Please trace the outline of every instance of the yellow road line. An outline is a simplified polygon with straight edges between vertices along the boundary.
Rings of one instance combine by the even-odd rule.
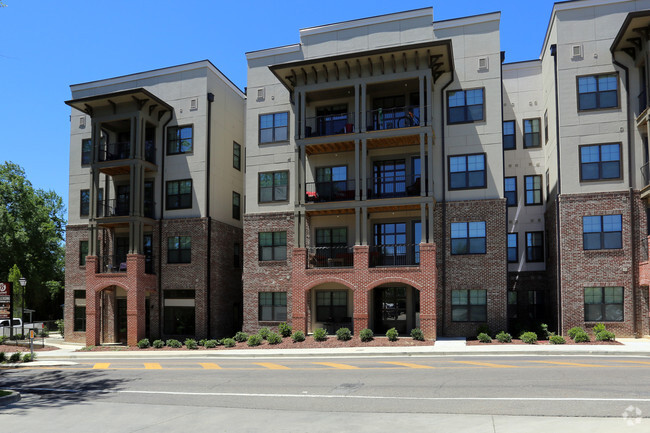
[[[593,364],[573,363],[569,362],[547,361],[527,361],[529,362],[542,363],[546,364],[559,365],[573,366],[580,367],[614,367],[612,366]]]
[[[400,366],[417,369],[432,369],[436,367],[418,364],[399,362],[395,362],[381,361],[381,363],[386,364],[388,364]]]
[[[346,364],[333,363],[327,362],[314,362],[313,364],[323,365],[326,366],[338,369],[358,369],[359,367]]]
[[[450,362],[464,364],[481,366],[495,368],[519,368],[519,366],[518,366],[499,364],[481,362],[471,361],[452,361]]]
[[[620,360],[618,360],[616,361],[613,362],[627,363],[640,364],[646,365],[650,365],[650,362],[640,361],[621,360]]]
[[[198,363],[205,369],[222,369],[222,367],[215,363]]]
[[[273,363],[256,363],[254,364],[259,365],[268,369],[277,370],[289,370],[290,368],[285,366]]]
[[[145,370],[146,369],[162,369],[161,365],[158,363],[144,363]]]
[[[93,369],[108,369],[110,365],[110,363],[96,363],[95,365],[94,363]]]

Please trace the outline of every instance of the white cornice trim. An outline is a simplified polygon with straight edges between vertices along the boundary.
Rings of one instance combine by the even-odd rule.
[[[293,44],[290,45],[272,48],[255,51],[247,52],[246,57],[248,60],[262,58],[271,56],[275,55],[279,55],[297,52],[301,52],[301,44]]]
[[[434,31],[437,30],[445,29],[477,24],[494,21],[499,21],[501,16],[501,12],[494,12],[490,13],[472,16],[435,22],[433,22]]]
[[[531,60],[509,63],[503,63],[503,71],[511,71],[523,69],[537,69],[541,68],[542,64],[540,59],[535,59]]]

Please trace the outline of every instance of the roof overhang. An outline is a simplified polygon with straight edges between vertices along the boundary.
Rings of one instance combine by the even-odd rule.
[[[629,13],[621,27],[610,48],[610,52],[622,51],[628,54],[634,59],[636,56],[636,51],[642,49],[643,40],[650,40],[650,10]]]
[[[155,107],[161,112],[172,111],[174,108],[144,88],[137,88],[116,92],[97,95],[65,101],[66,104],[93,117],[94,112],[101,108],[111,108],[114,110],[117,105],[127,103],[131,103],[135,102],[140,110],[149,103],[151,103],[149,111],[153,111],[151,107]]]
[[[300,76],[305,82],[308,76],[313,78],[317,82],[346,80],[360,75],[362,66],[367,66],[375,74],[392,73],[406,70],[408,64],[415,64],[417,69],[430,68],[435,81],[442,73],[453,71],[453,56],[451,39],[442,40],[363,51],[357,51],[352,53],[327,57],[323,57],[268,66],[270,70],[289,91],[293,91],[297,84]]]

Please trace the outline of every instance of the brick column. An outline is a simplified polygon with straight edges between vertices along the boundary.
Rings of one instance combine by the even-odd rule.
[[[369,328],[369,293],[365,291],[365,286],[367,281],[363,280],[354,286],[355,288],[353,295],[353,332],[357,335],[362,329]],[[365,245],[354,245],[354,267],[356,276],[364,276],[368,274],[369,260],[369,246]]]
[[[100,344],[101,318],[100,303],[99,298],[101,292],[95,292],[93,286],[86,284],[86,346],[96,346]],[[86,277],[87,281],[92,281],[96,272],[98,260],[97,256],[86,256]]]
[[[130,346],[135,346],[139,340],[145,337],[145,331],[146,327],[145,320],[145,310],[146,288],[143,281],[137,277],[145,275],[145,256],[141,254],[129,254],[127,257],[127,277],[129,281],[129,288],[127,292],[127,344]]]
[[[420,327],[426,339],[436,339],[436,300],[437,278],[436,253],[436,245],[432,243],[422,243],[420,246],[420,269],[423,275],[420,279],[423,283],[420,293]]]
[[[307,295],[304,290],[306,262],[307,252],[306,248],[293,248],[292,253],[292,267],[291,290],[291,312],[290,317],[292,329],[296,331],[308,332],[307,313]]]

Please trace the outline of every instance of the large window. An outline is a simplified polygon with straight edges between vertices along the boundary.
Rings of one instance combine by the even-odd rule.
[[[525,205],[538,205],[542,204],[542,175],[532,175],[530,176],[525,176]]]
[[[169,335],[195,336],[195,290],[164,290],[163,328],[163,333]]]
[[[86,257],[88,254],[88,242],[87,240],[83,240],[79,242],[79,265],[81,266],[85,266],[86,262]]]
[[[269,143],[289,140],[288,139],[288,112],[279,113],[260,115],[259,120],[259,143]]]
[[[344,319],[348,316],[347,309],[347,291],[316,291],[316,322],[329,322],[340,323],[345,321]]]
[[[604,144],[600,145],[580,146],[580,177],[581,181],[612,179],[618,179],[621,177],[620,160],[620,144]]]
[[[166,197],[166,209],[168,210],[192,208],[192,179],[185,179],[187,180],[169,181],[167,182]]]
[[[90,164],[92,161],[92,140],[90,139],[83,139],[81,143],[81,164],[84,165]]]
[[[526,232],[526,262],[544,262],[544,234],[541,230],[537,232]]]
[[[578,77],[578,110],[588,110],[597,109],[618,107],[618,79],[617,74],[606,74],[602,75],[594,75]]]
[[[279,172],[275,172],[259,173],[259,202],[262,203],[280,201],[288,201],[288,171],[281,171]]]
[[[482,188],[486,187],[485,154],[474,154],[470,155],[449,156],[449,189],[461,189]]]
[[[89,217],[90,201],[90,190],[86,189],[80,191],[80,217]],[[96,216],[100,218],[103,214],[103,188],[98,189],[98,194],[96,208]]]
[[[509,263],[518,263],[518,233],[507,233],[507,258]]]
[[[452,321],[457,322],[483,322],[487,321],[487,290],[452,290]]]
[[[241,145],[235,142],[233,142],[233,168],[238,169],[236,170],[241,170]]]
[[[549,138],[548,119],[548,110],[545,110],[544,117],[544,138],[545,144],[548,143]]]
[[[174,236],[168,238],[168,263],[191,263],[191,237],[187,236]]]
[[[241,245],[238,243],[234,243],[233,248],[233,267],[236,268],[240,268],[241,266]]]
[[[482,221],[480,222],[471,222],[451,223],[451,254],[455,255],[474,254],[486,254],[486,223]]]
[[[232,215],[233,219],[240,220],[241,218],[241,211],[240,200],[241,202],[240,194],[236,192],[232,192]]]
[[[606,215],[602,216],[583,216],[583,248],[586,250],[612,249],[618,249],[622,248],[622,215]]]
[[[259,306],[258,321],[286,321],[287,317],[287,298],[285,292],[259,292]]]
[[[193,125],[188,125],[186,126],[177,126],[169,127],[167,131],[167,155],[188,153],[193,151]]]
[[[623,304],[623,287],[588,287],[584,289],[584,321],[589,322],[614,321],[624,321]]]
[[[504,186],[504,191],[505,197],[507,201],[507,206],[517,206],[517,177],[506,177],[504,180],[505,185]]]
[[[259,248],[259,260],[262,261],[286,260],[287,256],[286,237],[286,232],[261,232],[258,234]]]
[[[85,290],[74,290],[74,319],[73,332],[86,332],[86,294]]]
[[[515,131],[516,133],[515,121],[503,121],[503,150],[511,150],[516,148],[516,138]]]
[[[448,101],[448,123],[450,124],[480,121],[484,119],[484,89],[475,89],[451,91],[447,93]]]
[[[536,118],[534,119],[526,119],[523,121],[524,129],[524,148],[529,148],[540,147],[541,145],[540,118]]]

